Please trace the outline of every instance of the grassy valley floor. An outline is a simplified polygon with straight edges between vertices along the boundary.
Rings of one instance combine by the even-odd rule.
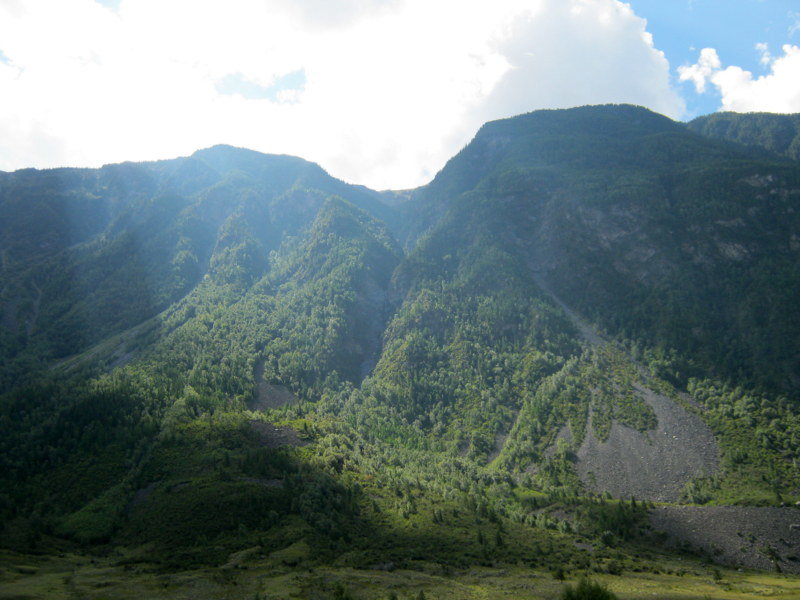
[[[565,584],[574,583],[583,573],[570,573],[562,583],[551,573],[518,566],[478,567],[455,570],[432,563],[419,563],[414,570],[370,570],[305,564],[302,551],[292,547],[266,556],[259,555],[256,548],[231,555],[229,562],[221,567],[166,573],[148,564],[125,564],[124,557],[102,558],[69,554],[58,556],[37,556],[3,552],[0,556],[0,598],[20,600],[49,599],[167,599],[190,598],[199,600],[216,598],[245,599],[311,598],[360,599],[418,598],[421,591],[427,599],[551,599],[559,597]],[[604,584],[621,599],[727,599],[800,598],[800,577],[778,574],[718,568],[689,559],[673,559],[664,562],[653,572],[627,573],[622,575],[590,574],[593,579]]]

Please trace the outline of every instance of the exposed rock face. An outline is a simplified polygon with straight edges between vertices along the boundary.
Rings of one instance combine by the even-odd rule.
[[[347,350],[356,355],[364,357],[359,366],[359,379],[363,380],[372,372],[379,358],[383,334],[389,317],[388,305],[388,295],[385,283],[377,281],[375,277],[367,277],[357,295],[360,318],[358,322],[361,343],[357,343]]]
[[[711,475],[718,470],[718,448],[711,431],[698,417],[688,412],[670,399],[638,385],[638,391],[655,412],[659,424],[655,430],[643,433],[614,422],[608,440],[602,443],[593,435],[591,426],[578,452],[577,472],[586,486],[596,492],[608,491],[615,497],[626,498],[632,496],[641,499],[663,502],[677,501],[685,484],[692,478]]]

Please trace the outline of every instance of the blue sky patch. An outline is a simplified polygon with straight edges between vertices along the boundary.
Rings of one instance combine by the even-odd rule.
[[[697,94],[691,82],[678,82],[676,70],[679,66],[697,63],[702,48],[709,47],[716,49],[723,67],[736,65],[753,73],[754,78],[767,73],[769,69],[760,63],[761,54],[754,46],[765,42],[773,56],[781,55],[782,44],[800,43],[800,28],[798,24],[800,5],[797,0],[657,0],[627,0],[637,15],[648,20],[647,29],[653,36],[655,48],[663,51],[670,64],[673,81],[686,101],[688,118],[713,112],[719,107],[720,97],[714,86],[708,86],[706,93]]]
[[[276,78],[274,82],[268,86],[264,86],[247,79],[242,73],[232,73],[217,81],[216,88],[220,94],[229,95],[239,95],[246,99],[264,99],[274,102],[282,102],[281,92],[295,91],[302,92],[306,83],[306,77],[304,69],[300,69]]]

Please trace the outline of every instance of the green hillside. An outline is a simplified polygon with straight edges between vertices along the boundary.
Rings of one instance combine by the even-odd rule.
[[[794,114],[750,113],[738,113],[722,112],[696,118],[687,125],[690,129],[710,138],[729,141],[761,149],[796,160],[800,159],[800,117]]]
[[[73,594],[93,577],[70,558],[102,561],[104,572],[148,589],[167,572],[202,586],[240,586],[251,597],[389,598],[392,590],[446,597],[512,597],[499,592],[530,583],[530,597],[556,597],[562,578],[600,577],[624,598],[679,572],[699,580],[716,568],[710,597],[748,597],[751,583],[718,587],[735,576],[709,563],[800,573],[800,531],[791,527],[800,495],[800,415],[800,166],[775,155],[733,144],[635,106],[604,106],[537,112],[487,124],[427,187],[392,196],[339,182],[305,160],[219,146],[173,161],[0,174],[0,250],[2,254],[0,400],[0,598],[20,595],[20,586],[46,587],[45,574],[73,569]],[[688,503],[707,511],[698,539],[687,537]],[[18,569],[35,555],[60,557],[51,568]],[[773,591],[797,582],[790,576],[764,584]],[[296,578],[258,588],[260,578]],[[475,581],[468,592],[452,587],[466,577]],[[476,568],[498,581],[479,583]],[[670,597],[692,597],[680,584]]]
[[[206,276],[248,287],[266,271],[269,255],[289,236],[294,236],[308,227],[329,195],[340,195],[390,221],[391,210],[378,202],[376,193],[332,179],[318,166],[293,157],[266,155],[220,145],[185,158],[153,163],[109,165],[97,170],[58,169],[47,171],[26,170],[0,176],[0,250],[2,270],[0,347],[4,361],[0,374],[0,389],[7,389],[21,378],[38,375],[45,362],[77,354],[93,344],[142,323],[184,297]]]

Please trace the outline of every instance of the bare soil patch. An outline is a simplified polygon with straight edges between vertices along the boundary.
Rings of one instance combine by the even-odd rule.
[[[690,413],[669,398],[642,386],[637,386],[637,391],[654,410],[658,421],[656,429],[643,433],[614,422],[608,440],[601,442],[594,435],[590,427],[578,452],[577,472],[584,485],[596,492],[608,492],[619,498],[635,497],[660,502],[674,502],[679,500],[683,487],[692,478],[713,475],[719,468],[718,447],[711,431],[699,417]]]
[[[273,424],[258,420],[251,420],[249,423],[257,435],[261,445],[270,448],[274,448],[282,446],[299,446],[306,445],[307,442],[300,439],[296,431],[290,427],[284,426],[276,426]]]
[[[256,383],[256,395],[254,399],[248,403],[248,409],[254,411],[263,411],[276,408],[298,402],[297,398],[289,389],[284,386],[267,383],[264,379],[264,364],[262,360],[257,366],[254,374]]]
[[[667,543],[675,547],[691,547],[706,553],[716,562],[729,566],[771,570],[776,570],[776,565],[781,571],[800,574],[800,510],[793,507],[674,506],[654,508],[649,517],[654,530],[664,532],[667,536]]]

